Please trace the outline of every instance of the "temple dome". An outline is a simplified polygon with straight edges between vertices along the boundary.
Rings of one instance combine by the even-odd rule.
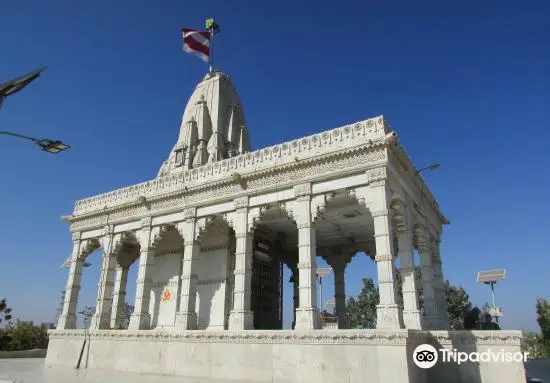
[[[159,172],[159,176],[201,166],[209,162],[215,162],[247,152],[251,150],[249,137],[244,115],[244,111],[238,94],[229,76],[221,71],[214,71],[206,75],[194,90],[185,108],[181,123],[179,137],[168,158],[163,164]]]

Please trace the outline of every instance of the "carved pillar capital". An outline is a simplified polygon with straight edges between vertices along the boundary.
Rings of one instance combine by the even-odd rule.
[[[197,209],[194,207],[190,208],[186,208],[183,213],[183,216],[184,220],[195,219],[196,219],[196,213]]]
[[[302,183],[304,184],[295,185],[294,188],[294,194],[296,198],[311,195],[311,183]]]
[[[247,196],[242,196],[234,199],[234,209],[236,210],[244,208],[248,208],[249,201],[249,197]]]
[[[152,223],[152,217],[145,217],[140,220],[140,225],[142,229],[145,228],[151,227]]]
[[[367,182],[369,186],[374,187],[381,186],[385,185],[387,178],[387,171],[386,166],[380,166],[382,167],[378,167],[366,170],[365,174],[366,176],[366,182]]]

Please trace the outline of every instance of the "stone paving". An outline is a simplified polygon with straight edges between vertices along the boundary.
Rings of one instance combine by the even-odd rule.
[[[127,382],[136,383],[224,383],[234,382],[235,381],[204,379],[191,379],[173,376],[147,375],[124,372],[119,372],[91,370],[44,369],[44,359],[37,359],[0,359],[0,383],[16,382],[21,383],[100,383],[110,382],[125,383]],[[545,383],[550,383],[550,361],[546,360],[542,361],[531,361],[526,364],[530,376],[541,379]]]
[[[112,382],[123,383],[129,382],[134,383],[230,383],[235,381],[206,379],[195,379],[171,376],[153,375],[148,375],[125,372],[102,371],[93,369],[87,370],[56,369],[48,368],[44,369],[44,363],[45,359],[37,359],[0,359],[0,383],[16,382],[21,383],[98,383]],[[252,382],[241,382],[244,383],[254,383]]]

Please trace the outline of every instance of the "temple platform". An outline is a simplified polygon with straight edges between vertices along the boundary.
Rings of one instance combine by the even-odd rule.
[[[448,331],[390,330],[318,330],[303,332],[290,330],[210,331],[192,331],[172,332],[164,330],[131,331],[127,330],[51,330],[49,347],[46,359],[46,368],[68,368],[74,370],[81,354],[80,370],[120,371],[219,380],[286,383],[305,382],[364,382],[367,377],[369,382],[454,383],[525,383],[525,371],[523,361],[466,362],[461,364],[440,361],[430,369],[418,368],[413,360],[413,351],[420,344],[430,344],[437,349],[448,349],[471,353],[483,351],[521,353],[521,331]]]

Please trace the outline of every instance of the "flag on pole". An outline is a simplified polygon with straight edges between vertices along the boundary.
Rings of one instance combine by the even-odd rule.
[[[204,61],[208,63],[210,55],[210,47],[211,33],[206,31],[202,31],[186,28],[182,28],[183,40],[183,50],[188,53],[195,55]]]

